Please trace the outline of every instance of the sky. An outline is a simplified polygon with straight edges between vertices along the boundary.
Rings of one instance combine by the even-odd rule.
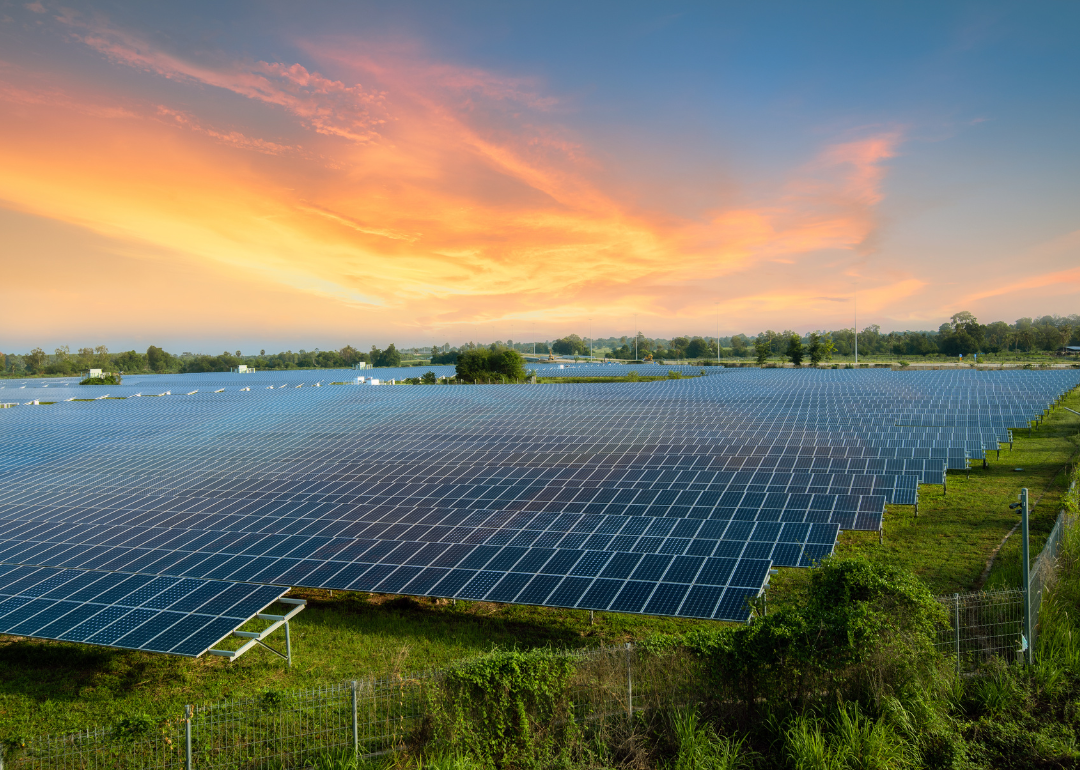
[[[1080,7],[1071,2],[831,3],[526,2],[96,3],[0,2],[0,350],[92,346],[202,351],[397,346],[643,333],[655,337],[847,328],[933,329],[962,309],[986,321],[1080,312]]]

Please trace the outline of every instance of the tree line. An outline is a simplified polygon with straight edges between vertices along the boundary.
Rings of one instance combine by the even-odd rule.
[[[92,369],[129,374],[136,373],[179,373],[224,372],[241,365],[268,370],[335,368],[350,368],[361,362],[380,367],[401,366],[402,354],[392,342],[385,350],[373,346],[369,352],[361,352],[349,344],[339,350],[287,351],[269,354],[263,349],[256,356],[227,351],[217,355],[185,353],[175,355],[151,344],[144,353],[132,350],[112,354],[106,346],[84,347],[72,353],[68,346],[58,347],[51,355],[38,347],[23,355],[0,353],[0,372],[10,375],[52,375],[75,376]]]
[[[226,371],[241,364],[268,370],[332,368],[349,368],[362,361],[378,367],[399,366],[404,358],[393,342],[383,350],[373,346],[365,353],[348,344],[339,350],[287,351],[269,354],[263,349],[256,356],[226,351],[218,355],[184,353],[177,355],[152,345],[143,353],[133,350],[113,354],[104,346],[79,348],[74,354],[68,346],[57,347],[51,355],[38,346],[26,354],[0,353],[0,372],[10,375],[77,375],[91,368],[128,373],[170,373]],[[1080,346],[1080,315],[1021,318],[1010,324],[999,320],[983,325],[971,312],[961,310],[934,331],[897,331],[883,334],[878,325],[869,325],[856,335],[860,355],[910,357],[917,356],[1052,352],[1064,346]],[[592,339],[593,355],[625,360],[642,359],[650,355],[655,359],[753,358],[762,361],[778,357],[828,360],[833,354],[847,358],[855,352],[856,332],[852,329],[806,332],[766,330],[755,335],[739,334],[727,337],[679,336],[664,340],[643,335]],[[486,345],[469,342],[454,348],[448,343],[430,348],[430,363],[454,365],[462,352],[498,348],[539,355],[588,356],[590,341],[574,333],[553,341],[531,342],[500,341]]]

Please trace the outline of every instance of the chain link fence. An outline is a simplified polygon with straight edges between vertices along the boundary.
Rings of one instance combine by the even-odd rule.
[[[1013,662],[1022,659],[1028,646],[1035,650],[1038,638],[1038,620],[1043,593],[1054,578],[1064,530],[1069,521],[1063,512],[1058,518],[1042,550],[1032,564],[1029,577],[1031,623],[1030,636],[1025,629],[1024,592],[1022,588],[977,592],[937,597],[948,617],[947,625],[940,631],[936,646],[941,653],[954,658],[958,672],[974,670],[994,657]]]
[[[285,692],[268,691],[258,696],[187,707],[184,713],[162,723],[122,723],[111,730],[101,729],[8,742],[0,749],[0,770],[90,770],[150,768],[154,770],[304,768],[334,760],[373,757],[403,749],[425,730],[429,703],[442,676],[438,671],[424,674],[363,680]],[[663,703],[689,701],[694,683],[691,666],[671,657],[660,660],[628,645],[567,654],[578,660],[570,685],[573,718],[591,735],[599,737],[624,724],[628,715],[656,708]]]
[[[305,768],[329,761],[371,757],[401,750],[426,730],[430,704],[443,677],[440,671],[339,683],[310,689],[265,692],[256,696],[187,707],[184,712],[162,722],[127,720],[113,728],[6,741],[0,745],[0,770],[132,770],[146,768],[163,770]],[[566,653],[578,661],[570,685],[571,717],[597,739],[625,726],[628,715],[695,701],[700,676],[689,656],[654,656],[629,645]],[[1023,657],[1024,591],[1012,589],[938,597],[949,618],[935,645],[942,654],[955,658],[958,671],[974,670],[992,658],[1017,661]],[[1067,519],[1061,515],[1032,567],[1030,580],[1032,616],[1037,618],[1042,594],[1053,577]]]

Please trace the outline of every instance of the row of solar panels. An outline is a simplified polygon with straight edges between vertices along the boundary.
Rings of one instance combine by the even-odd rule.
[[[0,564],[0,633],[198,657],[286,593],[280,587],[70,569]]]
[[[741,619],[747,614],[744,598],[762,589],[770,562],[802,565],[831,551],[839,526],[877,528],[885,499],[879,495],[832,495],[792,490],[792,478],[783,487],[706,489],[625,489],[612,481],[587,494],[549,476],[523,499],[475,485],[448,506],[414,490],[374,489],[371,477],[446,482],[511,471],[631,469],[661,474],[714,469],[745,471],[810,461],[811,467],[843,473],[851,468],[942,477],[946,463],[971,456],[955,432],[943,432],[939,449],[858,446],[862,436],[841,436],[841,446],[777,446],[784,430],[821,429],[813,409],[778,410],[776,403],[803,387],[823,404],[850,405],[849,419],[875,418],[873,407],[860,408],[860,390],[868,405],[900,394],[909,404],[911,385],[924,388],[918,398],[929,407],[942,401],[934,393],[965,378],[872,379],[853,373],[764,371],[637,385],[606,386],[300,389],[286,395],[223,393],[220,398],[66,404],[59,410],[27,410],[15,419],[14,444],[39,447],[38,463],[0,467],[0,488],[15,505],[4,508],[21,540],[0,558],[57,562],[110,569],[179,571],[184,575],[533,603]],[[1035,415],[1077,380],[1054,376],[1053,381],[1012,378],[1010,387],[978,395],[977,406],[1001,398]],[[760,455],[761,445],[724,447],[678,436],[705,430],[734,432],[764,415],[779,438]],[[142,546],[94,545],[82,524],[121,523],[133,528],[167,521],[172,531],[148,534]],[[39,543],[40,530],[16,529],[39,515],[79,538],[78,542]],[[278,497],[274,514],[239,516],[217,512]],[[553,451],[519,452],[514,437],[525,434]],[[109,505],[62,505],[108,489]],[[577,442],[566,452],[567,435],[596,436],[603,431],[610,439]],[[239,554],[221,538],[254,538]],[[720,584],[717,558],[731,560],[731,574]],[[260,528],[257,533],[210,531],[223,525]],[[477,449],[478,437],[499,436],[494,448]],[[617,563],[635,559],[631,573],[615,575]],[[733,575],[762,575],[755,586]],[[440,442],[448,424],[459,438]],[[634,492],[633,501],[614,502],[624,492]],[[899,451],[906,456],[885,460],[880,454]],[[352,548],[348,562],[334,555]]]

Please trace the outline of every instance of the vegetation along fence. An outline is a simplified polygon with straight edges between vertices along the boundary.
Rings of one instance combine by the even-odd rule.
[[[257,696],[187,707],[183,713],[162,722],[144,718],[127,719],[112,728],[22,739],[7,737],[0,746],[0,770],[140,768],[180,769],[243,768],[304,768],[397,752],[429,740],[435,719],[453,725],[453,709],[469,708],[450,701],[468,702],[469,687],[479,686],[476,671],[451,670],[346,682],[310,689],[265,692]],[[546,656],[552,668],[568,671],[566,707],[545,717],[554,738],[568,727],[601,742],[616,739],[631,715],[651,713],[669,706],[699,699],[700,673],[688,656],[658,656],[629,645],[581,652],[538,651],[520,654]],[[955,656],[958,670],[969,670],[994,657],[1015,661],[1023,659],[1024,613],[1023,591],[1016,589],[939,597],[950,619],[939,635],[938,648],[946,656]],[[1041,596],[1053,575],[1067,519],[1062,515],[1032,568],[1030,581],[1032,616],[1037,617]]]
[[[432,699],[447,676],[446,671],[348,682],[311,689],[264,693],[258,696],[186,708],[184,713],[163,723],[129,719],[110,729],[95,729],[60,735],[4,740],[1,770],[140,768],[177,769],[311,767],[331,761],[373,757],[407,748],[411,741],[423,738],[436,705]],[[596,737],[618,724],[625,724],[628,715],[687,698],[694,681],[688,669],[680,672],[678,662],[666,661],[661,668],[653,658],[628,645],[553,656],[573,666],[568,712],[555,718],[573,721]]]
[[[943,654],[955,657],[957,670],[961,672],[974,669],[992,658],[1001,658],[1011,662],[1023,659],[1029,647],[1034,651],[1038,636],[1038,620],[1043,593],[1053,578],[1065,528],[1069,519],[1061,512],[1042,550],[1031,566],[1029,578],[1030,630],[1025,627],[1025,596],[1022,588],[956,594],[937,598],[948,615],[948,625],[942,628],[936,646]]]

